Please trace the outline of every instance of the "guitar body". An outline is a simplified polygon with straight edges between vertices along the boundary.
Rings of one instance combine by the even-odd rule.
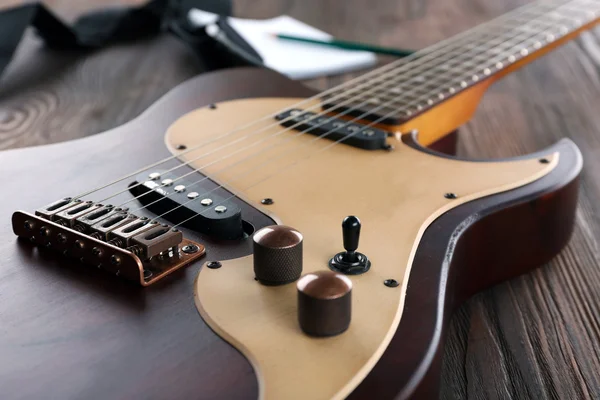
[[[0,397],[5,398],[255,398],[272,392],[266,367],[260,363],[269,355],[236,334],[235,318],[229,325],[229,309],[218,306],[245,291],[224,292],[218,304],[204,303],[202,285],[207,274],[226,274],[230,263],[246,263],[252,253],[251,240],[218,242],[184,228],[185,236],[206,246],[207,258],[179,270],[154,285],[142,288],[16,238],[9,223],[14,210],[32,211],[59,198],[76,193],[171,155],[179,138],[209,137],[218,125],[243,113],[226,111],[247,109],[249,102],[275,98],[277,104],[314,95],[313,91],[272,71],[242,68],[202,75],[174,89],[143,114],[124,126],[82,140],[0,153],[0,167],[6,177],[0,211],[0,248],[2,272],[0,282]],[[537,154],[492,163],[460,161],[438,151],[452,152],[454,136],[449,136],[435,145],[437,151],[419,146],[416,135],[404,135],[392,152],[377,151],[380,165],[394,165],[394,158],[430,161],[432,168],[466,167],[465,173],[474,174],[455,200],[443,198],[452,188],[432,187],[433,197],[417,201],[431,206],[426,218],[416,220],[413,238],[379,254],[368,254],[374,260],[372,270],[355,280],[354,300],[361,299],[361,286],[376,285],[383,291],[382,312],[391,316],[366,355],[359,355],[354,368],[339,386],[323,388],[322,397],[377,398],[437,398],[445,332],[453,310],[476,292],[537,267],[554,257],[569,240],[575,213],[581,157],[575,145],[567,139]],[[314,263],[322,257],[310,249],[312,226],[321,232],[337,232],[325,252],[341,248],[340,223],[330,228],[328,219],[303,212],[303,218],[293,219],[300,206],[280,204],[285,195],[283,190],[271,210],[260,206],[250,191],[244,201],[236,199],[245,217],[256,229],[281,222],[299,228],[305,236],[305,270],[328,268]],[[328,167],[349,171],[367,157],[364,152],[339,143],[329,158],[326,150],[315,160],[341,160]],[[373,181],[403,174],[403,182],[415,183],[423,172],[416,166],[412,169],[375,170]],[[339,341],[361,337],[367,311],[355,306],[351,330],[339,336]],[[385,200],[386,208],[363,211],[384,217],[394,214],[392,204],[415,200],[397,200],[397,193],[379,193],[375,198]],[[403,265],[393,277],[401,283],[397,288],[385,287],[378,274],[396,261]],[[176,132],[181,117],[202,108],[197,118],[215,118]],[[327,182],[314,175],[303,181],[307,191],[318,193]],[[210,260],[224,261],[222,270],[208,270],[201,265]],[[379,231],[374,221],[367,228],[376,235],[393,237],[394,230]],[[352,210],[352,198],[340,198],[340,213]],[[252,309],[244,318],[265,318],[266,309]],[[398,232],[410,225],[408,212],[397,225]],[[377,243],[365,236],[365,249],[377,249]],[[226,185],[233,193],[245,191],[245,187]],[[297,329],[299,343],[311,342]],[[486,176],[477,182],[478,167]],[[273,111],[267,105],[258,117]],[[208,104],[218,104],[210,115]],[[254,281],[246,283],[266,291]],[[264,329],[267,337],[277,329]],[[368,220],[362,215],[366,235]],[[297,364],[300,376],[305,365]],[[276,382],[283,387],[293,382]]]

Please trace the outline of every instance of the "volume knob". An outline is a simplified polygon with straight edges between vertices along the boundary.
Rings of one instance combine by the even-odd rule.
[[[351,319],[351,301],[352,281],[343,274],[331,271],[320,271],[313,273],[309,273],[303,276],[297,283],[298,299],[298,319],[301,329],[307,334],[313,336],[333,336],[344,332],[349,326]]]
[[[302,272],[302,266],[303,258],[302,249],[303,237],[300,232],[288,226],[280,225],[273,225],[258,230],[254,235],[253,239],[254,261],[254,272],[257,279],[262,283],[266,285],[280,285],[292,282],[298,279]]]

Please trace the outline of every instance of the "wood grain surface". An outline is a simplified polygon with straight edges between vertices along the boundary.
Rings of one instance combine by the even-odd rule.
[[[597,111],[600,100],[600,32],[598,28],[494,85],[485,96],[473,120],[460,130],[459,155],[474,157],[507,157],[531,152],[550,145],[562,137],[571,137],[583,151],[584,164],[577,222],[571,243],[556,259],[535,272],[495,287],[473,298],[456,313],[451,326],[444,360],[441,399],[491,399],[518,398],[563,399],[600,398],[600,174],[600,115]],[[0,80],[0,150],[62,141],[94,134],[119,125],[135,117],[168,90],[202,70],[192,54],[172,36],[116,46],[93,53],[57,53],[46,50],[30,31],[6,74]],[[236,16],[259,18],[288,14],[342,38],[399,47],[418,48],[428,45],[524,4],[528,0],[381,0],[376,3],[360,0],[238,0],[234,2]],[[90,8],[123,3],[119,1],[82,0],[78,1],[57,0],[46,3],[68,21]],[[324,89],[348,79],[351,75],[315,79],[307,83],[312,87]],[[0,0],[0,7],[20,3],[16,0]]]

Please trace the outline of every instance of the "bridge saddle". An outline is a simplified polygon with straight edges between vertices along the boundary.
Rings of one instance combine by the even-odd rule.
[[[127,209],[69,198],[65,198],[37,210],[35,215],[17,210],[12,217],[13,231],[17,236],[28,239],[34,244],[58,251],[64,255],[144,286],[152,284],[174,271],[205,255],[204,246],[184,238],[182,232],[165,224],[160,224],[145,217],[139,217],[129,213]]]

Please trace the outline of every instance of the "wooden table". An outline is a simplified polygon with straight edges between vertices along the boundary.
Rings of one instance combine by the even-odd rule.
[[[600,127],[600,29],[587,34],[495,85],[484,99],[475,118],[461,130],[459,154],[475,157],[504,157],[527,153],[550,145],[562,137],[570,137],[580,146],[585,160],[576,228],[571,243],[554,261],[530,274],[497,286],[475,297],[459,309],[453,320],[446,348],[441,397],[445,399],[466,398],[536,398],[569,399],[600,398]],[[200,69],[192,54],[177,40],[168,36],[113,47],[90,54],[57,53],[44,49],[31,32],[22,44],[16,58],[0,81],[0,149],[55,143],[98,133],[129,121],[175,85],[197,74]],[[399,47],[421,48],[503,13],[527,1],[463,0],[389,0],[374,2],[363,0],[238,0],[234,3],[236,16],[259,18],[288,14],[342,38]],[[90,8],[125,2],[92,0],[80,1],[55,0],[46,2],[67,21]],[[349,76],[339,76],[309,81],[309,85],[322,89],[338,84]],[[0,7],[20,3],[20,0],[0,0]]]

